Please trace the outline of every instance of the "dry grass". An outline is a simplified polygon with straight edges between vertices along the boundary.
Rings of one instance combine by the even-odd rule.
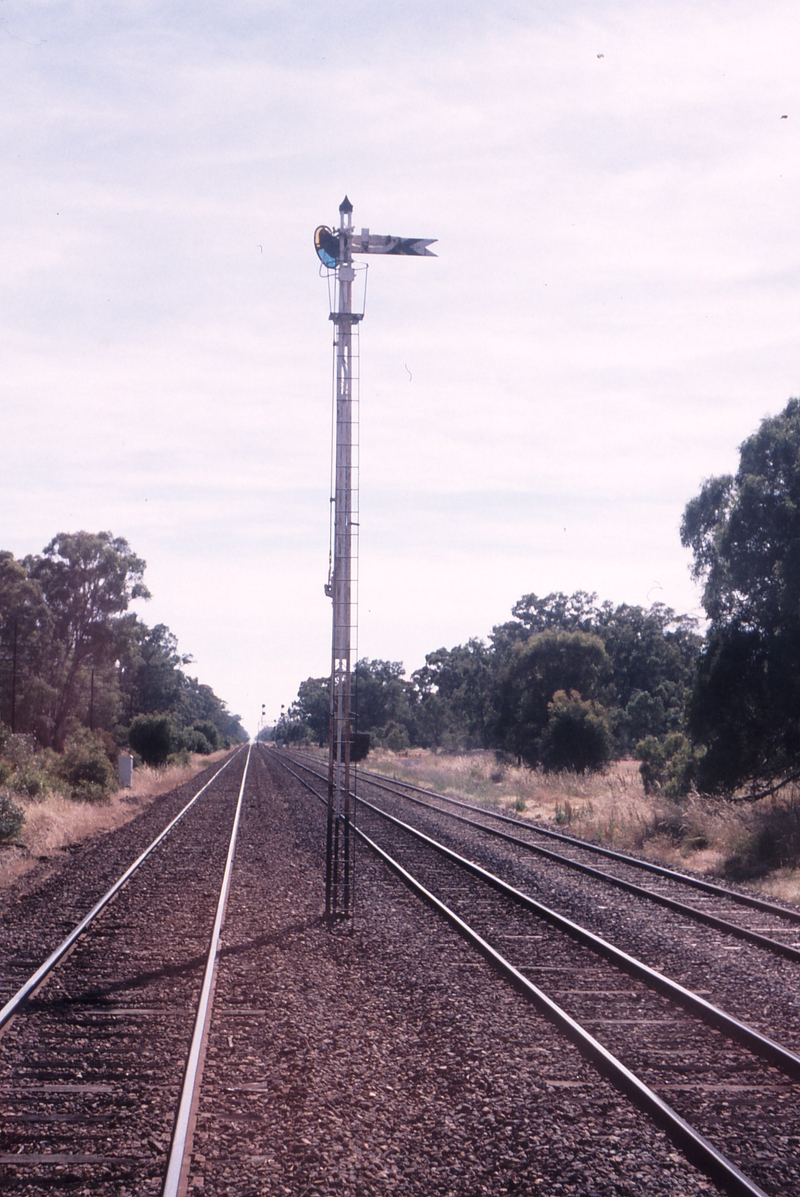
[[[227,753],[224,749],[208,756],[192,755],[187,765],[171,765],[159,770],[144,766],[134,771],[133,787],[112,793],[105,803],[77,802],[59,793],[49,793],[42,799],[32,799],[15,793],[14,800],[25,812],[25,823],[18,841],[4,846],[0,855],[0,888],[13,884],[37,865],[87,837],[112,830],[131,820],[158,795],[169,792],[190,779],[209,763],[222,759]]]
[[[371,752],[366,766],[401,779],[534,820],[543,821],[599,843],[638,852],[671,866],[705,875],[721,875],[727,863],[770,814],[776,800],[770,799],[756,805],[738,804],[692,795],[679,805],[644,793],[636,760],[616,761],[605,773],[581,776],[574,774],[547,774],[497,762],[493,753],[438,754],[413,748],[400,755],[381,750]],[[755,889],[787,901],[800,902],[800,869],[777,869],[748,883]],[[780,802],[800,802],[800,792],[784,796]]]

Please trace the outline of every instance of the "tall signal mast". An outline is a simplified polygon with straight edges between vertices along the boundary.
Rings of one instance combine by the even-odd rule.
[[[346,195],[339,207],[340,221],[338,230],[319,225],[314,236],[316,252],[334,283],[330,319],[334,325],[334,430],[332,496],[332,559],[326,594],[333,600],[330,702],[325,918],[330,926],[342,919],[351,919],[355,910],[354,825],[354,789],[356,713],[353,698],[352,674],[357,633],[358,505],[358,326],[364,312],[354,310],[353,286],[356,278],[353,254],[435,256],[427,247],[434,242],[429,239],[373,235],[366,227],[358,233],[352,228],[352,205]]]

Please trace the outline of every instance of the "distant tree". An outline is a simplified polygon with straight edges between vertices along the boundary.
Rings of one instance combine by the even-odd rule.
[[[459,645],[449,650],[442,648],[426,655],[425,666],[413,673],[411,680],[416,693],[416,722],[419,740],[427,745],[469,748],[484,748],[488,746],[493,690],[493,658],[490,649],[482,640],[472,638],[464,645]]]
[[[528,639],[533,634],[547,631],[586,632],[592,631],[597,612],[595,605],[596,594],[580,591],[569,596],[561,592],[554,592],[540,599],[534,592],[523,596],[512,607],[513,620],[493,627],[490,639],[498,655],[502,656],[516,644]]]
[[[210,720],[199,720],[193,724],[193,729],[205,738],[209,746],[209,750],[213,752],[221,748],[222,738],[215,723]]]
[[[689,706],[688,728],[695,743],[704,743],[707,749],[698,764],[697,785],[704,790],[724,793],[746,784],[755,796],[800,775],[800,399],[791,399],[781,414],[763,420],[757,431],[741,445],[737,474],[710,478],[686,508],[681,529],[682,542],[694,552],[694,576],[704,583],[703,602],[711,622]]]
[[[611,663],[595,696],[607,709],[616,735],[615,750],[618,756],[630,751],[636,740],[647,734],[660,735],[681,724],[686,698],[694,677],[694,667],[702,640],[696,633],[696,621],[656,602],[650,609],[624,604],[616,606],[608,601],[598,605],[594,594],[579,590],[570,596],[557,591],[541,599],[535,594],[524,595],[512,608],[514,620],[495,627],[490,637],[494,651],[496,673],[508,668],[516,647],[534,634],[545,632],[583,633],[600,637]]]
[[[328,739],[330,716],[330,677],[318,678],[310,677],[300,683],[297,696],[289,711],[289,717],[300,722],[309,729],[314,741],[321,747],[327,743]]]
[[[131,748],[141,757],[145,764],[152,766],[159,766],[164,764],[175,746],[175,731],[171,721],[167,715],[148,714],[135,716],[128,730],[128,740]]]
[[[51,617],[49,645],[50,656],[44,678],[53,695],[47,721],[50,743],[59,751],[63,749],[70,719],[75,716],[79,691],[86,688],[86,674],[93,664],[101,666],[115,659],[118,645],[119,619],[132,599],[150,597],[142,579],[145,563],[132,552],[126,540],[112,537],[107,531],[96,534],[79,532],[74,534],[59,534],[46,547],[41,556],[26,558],[24,562],[28,575],[39,587]]]
[[[0,550],[0,718],[10,727],[12,723],[12,703],[17,733],[38,733],[43,740],[48,730],[45,714],[55,700],[55,690],[45,682],[42,673],[48,667],[52,652],[53,618],[38,584],[30,578],[24,562],[16,560],[11,552]]]
[[[549,630],[533,634],[513,647],[498,677],[494,732],[500,745],[519,756],[529,765],[535,765],[540,760],[540,739],[550,719],[549,706],[557,691],[573,692],[587,699],[592,699],[603,679],[610,673],[611,662],[599,637],[589,633]]]
[[[664,604],[657,603],[648,609],[623,603],[616,607],[606,601],[598,610],[593,630],[602,640],[611,661],[610,682],[600,697],[609,710],[617,709],[617,752],[628,752],[637,740],[647,735],[662,735],[681,726],[702,640],[696,631],[697,621],[693,617],[677,614]]]
[[[182,667],[193,660],[190,656],[178,653],[178,640],[163,623],[150,628],[135,615],[129,614],[121,622],[122,637],[119,652],[119,682],[122,694],[123,714],[128,716],[170,710],[180,705],[186,683]]]
[[[548,705],[548,721],[540,737],[537,755],[544,771],[570,770],[581,773],[600,770],[611,757],[612,739],[603,710],[598,704],[582,700],[579,694],[557,691]]]
[[[392,662],[378,659],[370,660],[363,658],[357,662],[353,672],[354,703],[357,714],[358,731],[374,733],[379,737],[390,722],[403,724],[411,736],[414,720],[410,697],[413,688],[404,679],[404,668],[402,662]]]

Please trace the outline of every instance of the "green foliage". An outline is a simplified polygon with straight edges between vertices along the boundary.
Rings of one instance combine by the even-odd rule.
[[[527,640],[513,644],[504,669],[500,673],[497,689],[497,712],[494,725],[495,733],[502,746],[515,753],[532,767],[540,761],[540,742],[551,715],[550,705],[557,691],[572,692],[591,698],[610,669],[610,662],[600,638],[585,632],[548,630],[532,634]]]
[[[169,715],[176,730],[190,728],[196,750],[206,752],[246,736],[236,715],[232,715],[210,687],[187,675],[184,668],[192,658],[178,653],[176,638],[162,623],[151,629],[127,609],[133,599],[150,597],[142,580],[145,563],[133,553],[127,542],[106,532],[84,532],[57,535],[41,553],[17,561],[9,551],[0,553],[0,728],[14,721],[17,730],[41,745],[62,752],[77,727],[90,727],[103,738],[111,756],[127,739],[127,726],[139,715]],[[10,765],[7,752],[0,763],[0,779],[33,796],[44,792],[61,771],[44,756]],[[106,782],[88,777],[74,783],[96,796]]]
[[[576,688],[586,697],[592,697],[606,708],[614,738],[614,754],[624,755],[636,740],[648,734],[660,735],[681,725],[686,696],[692,683],[701,640],[695,631],[696,621],[657,603],[648,609],[624,604],[616,606],[606,601],[597,607],[595,595],[580,591],[570,596],[558,592],[539,599],[534,593],[522,597],[512,610],[516,620],[493,628],[492,637],[497,677],[532,634],[553,633],[581,633],[599,638],[609,661],[603,679],[597,679],[590,694],[585,685],[564,682],[556,688]],[[495,733],[511,742],[501,728],[514,725],[514,717],[501,693],[497,701]]]
[[[800,773],[800,400],[792,399],[780,415],[763,420],[758,430],[741,445],[737,474],[711,478],[686,508],[681,531],[682,542],[694,552],[694,575],[704,583],[703,602],[711,624],[688,708],[688,729],[694,741],[708,746],[698,771],[698,787],[709,792],[730,792],[746,783],[755,795]]]
[[[115,772],[107,754],[107,749],[101,736],[93,734],[85,728],[80,728],[72,733],[67,739],[64,752],[59,764],[59,774],[69,787],[71,797],[76,800],[95,802],[103,800],[116,786]]]
[[[694,786],[703,757],[702,750],[696,750],[684,733],[674,732],[662,738],[647,736],[637,743],[634,750],[634,756],[641,761],[640,773],[646,794],[662,794],[668,798],[676,799],[689,793]]]
[[[53,780],[50,757],[39,749],[34,737],[18,734],[9,736],[6,740],[3,752],[2,773],[4,781],[11,790],[32,798],[39,798],[52,788]]]
[[[137,715],[132,721],[128,730],[128,741],[132,749],[141,757],[145,764],[156,767],[163,765],[175,746],[175,735],[172,722],[168,715]]]
[[[612,742],[607,722],[598,704],[582,700],[578,692],[557,691],[548,705],[548,721],[541,736],[538,748],[538,757],[543,769],[548,772],[568,770],[580,773],[602,769],[610,758]]]
[[[194,728],[184,729],[182,736],[182,747],[189,753],[196,753],[202,755],[210,755],[214,750],[211,744],[203,733]]]
[[[193,723],[193,729],[205,738],[209,746],[209,751],[213,752],[218,750],[222,745],[222,738],[216,724],[209,720],[200,720]]]
[[[0,790],[0,840],[7,840],[16,838],[19,834],[25,821],[25,814],[21,807],[14,802],[8,791]]]
[[[184,750],[188,753],[194,752],[203,755],[208,755],[217,750],[221,743],[221,738],[217,727],[209,721],[197,721],[192,727],[185,728],[178,734],[174,736],[174,746]]]
[[[330,678],[308,678],[299,686],[297,698],[290,708],[289,719],[300,722],[308,729],[311,736],[320,747],[327,743],[330,717]]]
[[[369,733],[373,746],[386,746],[390,725],[405,729],[397,743],[459,750],[490,747],[533,765],[538,761],[541,738],[550,718],[548,707],[557,691],[574,691],[603,710],[602,717],[612,737],[612,752],[621,756],[646,735],[662,736],[682,726],[683,711],[701,641],[693,621],[658,603],[647,609],[628,605],[596,604],[596,595],[578,591],[574,594],[524,595],[513,608],[514,619],[494,628],[489,643],[474,638],[450,649],[440,648],[426,655],[425,664],[406,681],[402,663],[361,659],[354,668],[354,692],[360,730]],[[329,678],[308,678],[302,684],[285,720],[270,735],[290,743],[327,742],[329,715]]]
[[[493,694],[493,659],[489,647],[480,640],[474,638],[449,650],[442,648],[426,655],[424,666],[412,675],[414,694],[412,700],[415,706],[415,724],[418,741],[435,747],[484,748],[488,746]]]
[[[367,732],[386,728],[390,722],[402,723],[410,733],[414,719],[409,693],[410,686],[403,678],[404,671],[402,663],[377,659],[370,661],[365,658],[357,662],[353,672],[354,703],[357,714],[357,726],[360,731]]]
[[[404,725],[395,721],[391,721],[386,727],[383,736],[383,741],[386,747],[393,752],[400,752],[406,749],[410,746],[410,741],[407,729]]]

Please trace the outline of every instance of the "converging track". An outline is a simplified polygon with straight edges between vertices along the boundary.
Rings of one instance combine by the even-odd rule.
[[[362,834],[433,901],[487,953],[487,943],[496,952],[496,964],[521,987],[534,981],[530,994],[610,1076],[613,1069],[597,1049],[596,1039],[643,1082],[649,1092],[636,1091],[623,1067],[614,1079],[730,1191],[797,1191],[800,1124],[796,1111],[800,1074],[798,1054],[747,1021],[763,991],[763,969],[745,980],[740,968],[732,988],[727,957],[715,977],[706,965],[700,994],[670,978],[663,962],[663,940],[673,938],[673,955],[684,954],[678,976],[685,973],[687,953],[698,956],[698,936],[714,937],[722,954],[742,929],[700,912],[703,928],[686,931],[682,921],[698,915],[673,900],[667,905],[681,910],[681,918],[669,918],[646,909],[653,896],[636,884],[617,897],[618,879],[581,866],[577,888],[570,875],[576,864],[546,853],[541,861],[535,847],[505,833],[499,846],[492,829],[421,803],[390,783],[359,776],[358,818]],[[584,914],[612,909],[618,929],[625,901],[633,918],[626,951],[574,919],[575,906],[583,905]],[[792,1044],[797,1037],[796,971],[786,987],[790,1011],[779,1005],[780,1034]],[[638,932],[649,953],[656,930],[662,958],[654,968],[630,953],[631,932]],[[405,806],[401,819],[363,797],[369,789],[391,794],[391,807]],[[746,1013],[733,1014],[708,1000],[712,983]],[[573,907],[567,915],[544,903],[540,894],[545,884]],[[297,753],[290,765],[283,753],[284,764],[320,781],[324,776]],[[754,1178],[753,1186],[709,1152],[703,1157],[708,1143]],[[757,941],[760,949],[786,955],[783,944]],[[699,1145],[686,1135],[686,1121],[707,1141]],[[657,1106],[656,1095],[684,1120]],[[574,1019],[588,1035],[570,1025]],[[769,979],[773,1002],[775,977]]]
[[[359,912],[349,934],[331,934],[323,925],[324,788],[301,757],[259,748],[236,753],[220,768],[158,801],[125,827],[76,849],[63,868],[24,887],[3,913],[0,1001],[18,1000],[0,1020],[0,1192],[27,1197],[68,1193],[115,1197],[473,1197],[500,1193],[587,1197],[693,1197],[702,1193],[799,1194],[797,963],[583,873],[383,792],[386,814],[369,798],[358,814],[367,839],[357,859]],[[604,926],[577,928],[581,908]]]

